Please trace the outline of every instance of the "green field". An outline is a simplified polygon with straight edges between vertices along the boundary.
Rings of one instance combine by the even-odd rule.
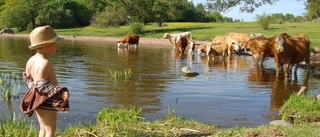
[[[141,38],[161,38],[165,32],[174,33],[188,31],[192,31],[192,37],[196,40],[203,41],[208,40],[212,40],[216,36],[223,36],[230,32],[246,33],[249,35],[252,33],[262,33],[265,37],[269,37],[285,32],[291,35],[295,35],[299,33],[302,33],[306,35],[310,38],[312,48],[316,47],[320,47],[320,36],[319,38],[320,22],[312,22],[292,23],[286,22],[282,24],[270,24],[269,29],[264,31],[256,22],[247,22],[225,23],[204,23],[182,22],[184,23],[176,22],[172,23],[164,23],[162,27],[159,27],[155,24],[149,24],[145,25],[144,32],[145,33],[141,34]],[[78,28],[62,29],[56,29],[57,33],[61,35],[89,36],[121,37],[126,34],[130,33],[129,26],[111,27],[97,27],[89,26],[87,27]]]

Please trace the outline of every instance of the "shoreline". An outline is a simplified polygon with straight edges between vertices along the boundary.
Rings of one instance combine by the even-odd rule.
[[[62,35],[58,35],[63,38],[63,40],[71,41],[75,41],[98,42],[117,43],[117,41],[121,38],[115,37],[108,37],[90,36],[78,36]],[[168,39],[156,38],[140,38],[139,41],[139,46],[158,47],[160,46],[162,48],[171,48],[173,47],[171,44]],[[29,34],[3,34],[0,36],[5,37],[14,37],[25,38],[29,38]],[[196,41],[196,45],[199,45],[205,42],[206,41]]]
[[[117,41],[121,38],[115,37],[109,37],[89,36],[78,36],[62,35],[58,35],[63,38],[63,40],[71,41],[75,41],[94,42],[101,42],[114,43],[116,46]],[[140,38],[139,43],[139,47],[142,46],[146,47],[159,48],[173,48],[173,46],[171,44],[168,39],[156,38]],[[311,52],[310,57],[310,67],[314,69],[320,69],[320,63],[319,58],[320,60],[320,54],[318,53]],[[25,38],[29,38],[29,34],[2,34],[1,37],[14,37]],[[206,42],[207,41],[196,41],[196,47]]]

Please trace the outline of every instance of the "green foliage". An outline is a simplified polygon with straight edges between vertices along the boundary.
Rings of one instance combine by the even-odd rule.
[[[209,9],[214,10],[221,12],[223,12],[227,11],[232,8],[238,6],[240,6],[240,11],[242,12],[246,12],[251,13],[255,11],[255,8],[259,8],[261,6],[266,4],[270,4],[270,5],[280,0],[236,0],[238,1],[232,0],[222,0],[224,1],[218,0],[208,0]]]
[[[307,14],[307,19],[310,20],[316,19],[320,18],[320,1],[318,0],[308,0],[306,3],[306,10],[308,11]]]
[[[263,28],[261,29],[268,30],[269,26],[269,25],[271,22],[271,16],[266,14],[266,13],[261,14],[263,15],[257,15],[256,20],[257,18],[257,23]]]
[[[105,27],[112,26],[119,26],[120,24],[124,24],[126,21],[126,9],[122,7],[116,8],[113,6],[107,6],[105,10],[105,11],[100,12],[96,14],[92,17],[91,23],[92,25],[103,26],[107,26]]]
[[[144,24],[139,22],[134,22],[130,24],[130,29],[131,33],[133,33],[138,34],[143,33],[144,29]]]
[[[287,120],[291,120],[289,119],[293,118],[295,123],[308,122],[319,122],[320,120],[320,103],[316,101],[314,97],[309,97],[301,96],[293,94],[290,97],[281,108],[279,112],[282,117],[282,119]]]

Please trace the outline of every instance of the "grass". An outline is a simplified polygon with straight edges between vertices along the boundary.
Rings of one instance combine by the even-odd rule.
[[[303,96],[291,95],[291,97],[286,101],[285,105],[283,105],[279,111],[282,116],[282,119],[285,120],[293,120],[291,121],[295,123],[312,122],[320,122],[320,104],[315,98],[309,97],[307,98]]]
[[[190,136],[194,137],[198,136],[215,137],[250,137],[254,136],[265,137],[263,136],[273,137],[286,136],[284,137],[311,136],[318,136],[319,125],[312,122],[318,121],[319,113],[319,102],[315,102],[314,98],[311,97],[292,95],[288,101],[286,101],[282,108],[281,114],[288,116],[295,112],[298,114],[295,121],[300,121],[298,122],[294,122],[292,127],[269,125],[262,125],[255,128],[235,127],[228,129],[224,129],[214,125],[205,124],[183,116],[177,116],[173,113],[175,108],[168,109],[168,113],[163,120],[148,121],[140,115],[142,108],[134,106],[129,108],[118,108],[114,109],[108,108],[101,109],[96,116],[96,125],[84,124],[84,126],[70,126],[64,131],[57,131],[57,137],[121,137],[125,136],[136,137],[144,136],[165,137],[178,137]],[[36,136],[37,132],[32,123],[28,123],[23,120],[19,121],[15,119],[5,120],[5,118],[0,120],[0,137],[31,137]]]
[[[4,114],[1,118],[0,116],[0,137],[33,137],[37,136],[37,132],[35,129],[35,128],[32,123],[28,123],[26,119],[22,119],[22,121],[20,117],[20,120],[13,115],[11,115],[9,120],[7,120],[5,116]]]

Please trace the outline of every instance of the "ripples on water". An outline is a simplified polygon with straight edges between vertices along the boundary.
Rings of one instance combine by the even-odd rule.
[[[273,57],[266,61],[263,68],[253,65],[252,56],[242,56],[234,55],[225,62],[221,59],[217,59],[208,61],[207,57],[201,56],[175,55],[171,48],[154,48],[147,46],[142,46],[135,50],[133,48],[128,51],[122,49],[118,50],[115,43],[83,42],[69,41],[65,40],[58,43],[58,47],[57,54],[50,59],[55,67],[58,79],[60,85],[68,87],[71,93],[70,103],[71,111],[65,114],[59,113],[58,127],[63,129],[69,125],[81,123],[80,121],[87,123],[91,122],[94,123],[96,114],[101,108],[110,107],[129,107],[134,105],[143,107],[143,111],[142,115],[149,120],[156,120],[164,118],[167,113],[169,107],[174,108],[176,115],[194,119],[209,124],[216,124],[227,128],[236,126],[241,127],[254,127],[262,124],[266,124],[275,119],[279,119],[277,110],[289,96],[290,94],[298,91],[302,85],[307,85],[308,89],[308,95],[313,95],[319,92],[317,88],[319,84],[318,80],[311,77],[307,78],[306,73],[299,68],[297,78],[286,82],[282,79],[276,80]],[[14,39],[5,37],[1,37],[1,41],[0,50],[1,54],[0,63],[2,72],[8,71],[23,72],[27,59],[34,53],[27,48],[28,43],[28,39]],[[111,80],[109,73],[109,69],[123,70],[131,68],[133,72],[133,78],[130,80]],[[181,75],[181,68],[188,65],[195,71],[200,73],[198,76],[190,78]],[[8,106],[6,102],[1,99],[1,103],[0,107],[1,113],[9,114]],[[21,115],[19,108],[20,100],[13,101],[12,110]],[[22,93],[28,90],[22,81]],[[35,115],[32,120],[36,121]]]

